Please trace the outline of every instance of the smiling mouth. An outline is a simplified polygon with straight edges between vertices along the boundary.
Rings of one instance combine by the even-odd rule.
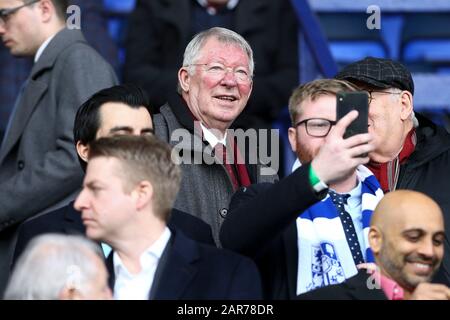
[[[432,264],[416,262],[409,262],[409,264],[411,264],[416,274],[420,276],[428,276],[433,272],[433,268]]]
[[[220,100],[225,101],[233,102],[237,100],[237,98],[233,96],[223,95],[219,96],[215,96],[215,98]]]

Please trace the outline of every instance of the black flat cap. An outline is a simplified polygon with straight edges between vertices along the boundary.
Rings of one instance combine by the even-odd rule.
[[[402,90],[406,90],[414,94],[414,83],[410,72],[406,68],[405,66],[398,62],[388,59],[370,57],[364,59],[350,64],[343,68],[335,77],[336,79],[345,80],[350,82],[357,81],[379,88],[389,88],[394,87]]]

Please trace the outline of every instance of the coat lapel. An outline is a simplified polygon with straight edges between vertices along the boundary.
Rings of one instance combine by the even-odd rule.
[[[165,267],[161,274],[160,284],[155,293],[155,299],[162,300],[170,300],[183,299],[183,295],[198,271],[197,267],[193,263],[200,258],[197,244],[179,232],[172,230],[173,236],[173,243],[166,262]]]
[[[21,96],[19,104],[15,107],[17,108],[14,112],[14,117],[12,121],[10,129],[3,146],[2,147],[1,162],[17,142],[22,134],[24,130],[29,119],[41,98],[47,90],[47,84],[39,81],[29,80]]]
[[[182,299],[184,293],[199,270],[193,263],[200,258],[197,244],[179,232],[171,228],[172,234],[170,241],[173,241],[165,263],[164,268],[161,272],[161,278],[156,282],[160,283],[156,289],[154,295],[154,299],[159,300],[173,300]],[[108,284],[112,291],[114,290],[115,281],[115,277],[113,259],[113,252],[111,252],[106,260],[106,266],[109,273]]]
[[[115,277],[113,259],[113,255],[114,251],[112,251],[108,256],[106,259],[105,264],[109,275],[108,276],[108,285],[113,293],[114,291]]]

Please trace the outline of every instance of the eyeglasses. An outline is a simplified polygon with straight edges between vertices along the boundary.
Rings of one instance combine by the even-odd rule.
[[[372,95],[372,93],[389,94],[401,94],[401,92],[392,92],[388,91],[374,90],[363,90],[366,91],[368,94],[368,104],[370,105],[373,100],[375,100],[375,99]]]
[[[306,119],[299,122],[295,124],[295,128],[303,124],[305,124],[306,131],[309,136],[316,137],[323,137],[327,136],[331,129],[331,127],[337,123],[336,121],[332,121],[327,119],[317,118],[309,118],[311,119]]]
[[[235,78],[238,83],[246,84],[252,81],[252,77],[248,69],[244,67],[240,66],[234,68],[226,66],[220,63],[210,63],[206,64],[190,64],[193,66],[203,66],[205,72],[215,79],[218,80],[222,80],[226,75],[227,71],[232,71]]]
[[[4,26],[8,21],[9,17],[15,13],[22,8],[33,4],[40,1],[41,0],[34,0],[27,3],[24,3],[24,4],[17,7],[6,9],[0,9],[0,26]]]

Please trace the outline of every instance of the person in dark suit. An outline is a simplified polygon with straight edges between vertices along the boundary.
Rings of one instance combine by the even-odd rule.
[[[142,135],[149,135],[153,133],[153,128],[151,111],[147,97],[143,90],[133,85],[119,85],[99,91],[82,104],[76,115],[74,125],[74,138],[80,163],[84,172],[86,167],[87,155],[90,143],[100,137],[123,134]],[[18,237],[13,257],[12,267],[30,240],[36,236],[44,233],[85,234],[85,229],[79,212],[75,210],[71,201],[67,206],[46,214],[28,220],[21,225],[18,232]],[[209,244],[214,245],[211,229],[208,224],[199,219],[184,212],[173,209],[169,224],[177,226],[193,239]]]
[[[77,157],[73,145],[72,127],[76,111],[80,104],[96,91],[118,83],[113,69],[85,40],[80,30],[69,30],[66,26],[66,18],[67,0],[44,0],[36,1],[6,0],[0,2],[0,34],[4,44],[14,56],[34,57],[34,64],[30,74],[16,100],[0,149],[0,292],[3,291],[15,240],[15,233],[19,223],[30,217],[62,207],[74,199],[83,175],[77,162]]]
[[[108,34],[106,17],[104,13],[103,3],[101,1],[83,0],[69,0],[69,5],[74,5],[79,7],[81,15],[81,30],[87,41],[107,62],[109,62],[116,72],[119,72],[118,50],[117,46]],[[7,47],[0,43],[0,99],[1,103],[0,112],[0,142],[7,125],[11,110],[22,85],[27,78],[33,65],[33,57],[15,57],[10,54]],[[71,12],[68,16],[72,16]]]
[[[177,228],[167,228],[167,222],[181,181],[181,169],[174,163],[170,146],[155,137],[120,136],[101,138],[90,145],[89,160],[82,190],[75,202],[75,208],[81,212],[87,235],[91,239],[108,243],[114,250],[109,258],[110,270],[114,277],[112,285],[115,299],[137,299],[261,299],[261,285],[257,268],[251,260],[231,252],[205,245],[188,238]]]
[[[177,67],[181,65],[185,47],[195,34],[213,27],[222,27],[235,31],[244,37],[252,47],[257,65],[255,74],[253,94],[245,109],[233,125],[242,128],[270,128],[282,108],[287,104],[290,93],[298,83],[298,25],[296,16],[289,0],[238,0],[138,0],[135,9],[130,17],[128,37],[126,44],[127,53],[124,68],[124,79],[138,84],[148,91],[152,105],[159,107],[166,103],[170,93],[177,88]]]
[[[437,203],[428,196],[420,192],[405,190],[396,190],[386,195],[378,205],[373,215],[369,232],[369,242],[375,256],[376,264],[368,269],[361,269],[357,275],[340,284],[321,288],[299,296],[299,300],[321,299],[352,300],[376,300],[380,299],[399,300],[450,300],[450,288],[442,284],[430,283],[437,271],[442,261],[444,253],[444,221],[441,209]]]
[[[383,193],[377,192],[377,183],[370,183],[361,165],[367,162],[368,158],[358,156],[373,148],[369,134],[357,135],[343,140],[343,135],[347,126],[354,118],[356,112],[349,114],[336,123],[336,93],[340,91],[355,91],[354,87],[345,82],[332,79],[321,79],[300,86],[294,91],[289,104],[292,126],[289,130],[290,144],[303,165],[287,177],[274,184],[255,184],[237,191],[231,199],[230,210],[220,230],[220,239],[223,246],[254,258],[257,263],[261,273],[266,299],[294,299],[297,294],[311,290],[315,287],[341,282],[357,272],[357,265],[366,261],[367,256],[363,219],[373,210],[361,210],[367,205],[362,198],[363,192],[369,191],[367,195],[373,205]],[[327,193],[331,195],[332,190],[337,194],[350,193],[351,206],[343,207],[352,213],[347,213],[345,221],[338,211],[338,204],[334,204]],[[346,233],[352,225],[354,231]]]

